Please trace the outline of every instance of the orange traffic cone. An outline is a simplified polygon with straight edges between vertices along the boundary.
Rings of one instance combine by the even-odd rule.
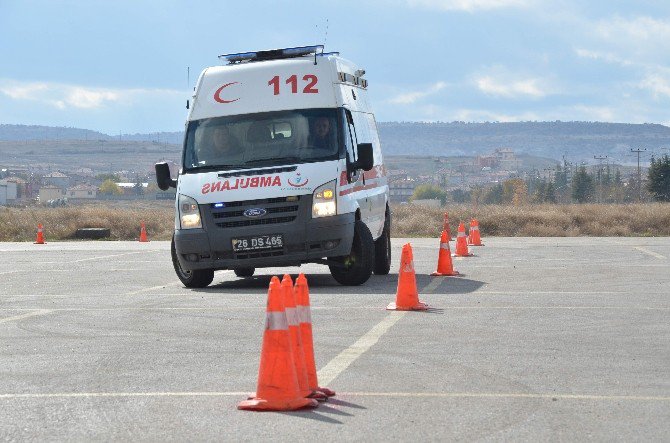
[[[456,245],[456,250],[454,256],[465,257],[474,255],[471,253],[469,253],[467,243],[465,231],[465,227],[463,221],[459,224]]]
[[[435,276],[452,276],[459,275],[459,273],[453,269],[453,262],[452,262],[450,249],[446,231],[443,230],[440,240],[440,247],[438,259],[438,263],[437,270],[430,275]]]
[[[300,320],[298,314],[293,284],[290,275],[285,274],[281,282],[281,286],[291,343],[292,354],[301,396],[308,398],[323,399],[327,398],[324,394],[313,391],[309,387],[304,349],[300,329]]]
[[[139,242],[149,242],[149,240],[147,238],[146,230],[144,221],[141,224],[141,228]]]
[[[448,241],[452,241],[454,239],[451,237],[450,230],[448,214],[446,211],[444,214],[444,219],[443,230],[446,231]]]
[[[471,234],[471,239],[470,244],[473,246],[484,246],[484,245],[481,241],[479,226],[478,220],[474,219],[472,221],[474,225],[471,224],[470,230]]]
[[[419,300],[411,246],[409,243],[403,246],[400,265],[396,301],[389,304],[386,309],[389,310],[401,310],[405,311],[414,310],[427,310],[428,306]]]
[[[43,226],[40,222],[40,225],[39,223],[37,229],[36,242],[35,240],[34,244],[46,244],[46,242],[44,240],[43,230]]]
[[[301,273],[296,280],[295,286],[296,306],[300,325],[300,329],[304,353],[309,389],[313,391],[317,391],[328,397],[334,396],[337,393],[327,388],[319,387],[318,383],[313,344],[313,337],[309,296],[309,290],[307,280],[304,274]]]
[[[319,404],[316,400],[304,398],[300,393],[296,370],[292,354],[290,334],[283,301],[281,285],[278,278],[273,276],[269,286],[265,328],[260,363],[257,389],[254,397],[238,403],[237,409],[262,411],[269,410],[279,411],[300,409],[306,407],[315,407]]]

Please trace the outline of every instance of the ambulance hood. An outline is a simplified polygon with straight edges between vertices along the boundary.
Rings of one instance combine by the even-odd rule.
[[[312,194],[316,188],[339,177],[340,160],[332,161],[272,167],[213,172],[204,172],[180,175],[178,183],[177,192],[194,198],[198,203],[203,204],[261,199]]]

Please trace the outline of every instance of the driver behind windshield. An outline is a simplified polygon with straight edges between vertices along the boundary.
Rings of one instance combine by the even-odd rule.
[[[243,152],[242,146],[239,142],[230,132],[228,126],[212,126],[209,131],[209,142],[205,145],[201,156],[205,160],[207,164],[226,163],[237,160],[241,160]]]
[[[331,150],[333,145],[333,140],[330,119],[326,117],[320,117],[314,120],[310,133],[310,139],[309,144],[316,149]]]

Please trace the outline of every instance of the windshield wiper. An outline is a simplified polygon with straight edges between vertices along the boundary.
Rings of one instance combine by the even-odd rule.
[[[273,165],[279,164],[281,162],[297,162],[301,160],[301,157],[291,156],[293,157],[270,158],[265,158],[252,160],[245,162],[245,165],[261,164],[264,163],[269,162]]]
[[[217,170],[223,170],[237,168],[242,168],[242,166],[240,165],[229,165],[223,164],[225,165],[206,165],[189,168],[189,171],[196,171]]]

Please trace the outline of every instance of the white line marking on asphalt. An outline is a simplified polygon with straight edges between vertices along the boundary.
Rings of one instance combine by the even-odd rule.
[[[328,364],[319,370],[317,374],[319,381],[322,385],[328,385],[358,358],[375,344],[377,343],[381,336],[385,333],[399,320],[407,314],[407,311],[393,311],[352,345],[343,351],[329,362]]]
[[[640,246],[633,246],[633,248],[647,254],[659,259],[665,259],[668,258],[660,254],[654,252],[650,250]]]
[[[379,341],[380,338],[396,323],[407,314],[407,311],[393,311],[358,340],[353,344],[335,357],[322,368],[318,371],[317,376],[321,384],[328,385],[345,370],[357,359]],[[443,281],[442,277],[437,277],[432,279],[430,283],[424,287],[421,292],[430,293],[436,289]]]
[[[496,306],[478,305],[476,306],[443,306],[439,308],[442,310],[541,310],[545,309],[550,310],[633,310],[666,311],[670,310],[670,307],[626,306]],[[93,312],[116,311],[131,311],[135,312],[148,311],[210,311],[215,312],[222,311],[247,310],[260,311],[264,309],[264,306],[228,306],[222,307],[187,306],[183,307],[119,307],[97,308],[50,308],[49,311],[68,312]],[[311,306],[312,311],[345,310],[356,310],[360,309],[379,310],[378,306],[317,307]],[[0,308],[0,312],[9,311],[30,311],[38,309],[34,307],[13,307],[11,308]]]
[[[0,272],[0,275],[4,275],[14,273],[23,272],[19,270],[11,270],[13,271],[8,271]]]
[[[174,286],[181,284],[182,284],[180,280],[176,282],[172,282],[157,286],[155,286],[138,290],[125,293],[124,295],[136,295],[141,293],[148,292],[156,290],[163,289],[167,287]]]
[[[425,286],[422,292],[428,293],[432,293],[445,281],[444,277],[434,277],[429,284]]]
[[[135,251],[133,252],[129,252],[125,253],[94,257],[82,259],[80,259],[68,262],[70,264],[83,262],[104,259],[128,255],[145,253],[147,251]]]
[[[0,323],[5,323],[13,321],[16,321],[28,318],[30,317],[44,315],[49,313],[53,311],[52,310],[42,309],[38,310],[34,311],[36,312],[30,312],[28,313],[0,319]]]
[[[422,398],[471,398],[486,399],[490,398],[499,399],[549,399],[578,400],[627,401],[646,401],[669,402],[670,396],[605,395],[583,394],[568,394],[512,393],[441,392],[339,392],[338,398],[351,396],[353,397]],[[0,394],[0,399],[33,399],[56,398],[99,398],[122,397],[242,397],[250,396],[251,392],[69,392],[61,393],[16,393]]]
[[[201,397],[236,396],[248,396],[252,393],[246,392],[82,392],[80,393],[36,393],[14,394],[0,394],[0,399],[38,398],[79,398],[110,397]]]
[[[618,395],[602,395],[580,394],[551,394],[529,393],[475,393],[477,392],[429,393],[395,392],[338,392],[338,395],[345,396],[393,397],[426,398],[516,398],[543,399],[589,400],[605,400],[618,401],[622,400],[637,401],[657,401],[666,402],[670,401],[670,396],[640,396]]]

